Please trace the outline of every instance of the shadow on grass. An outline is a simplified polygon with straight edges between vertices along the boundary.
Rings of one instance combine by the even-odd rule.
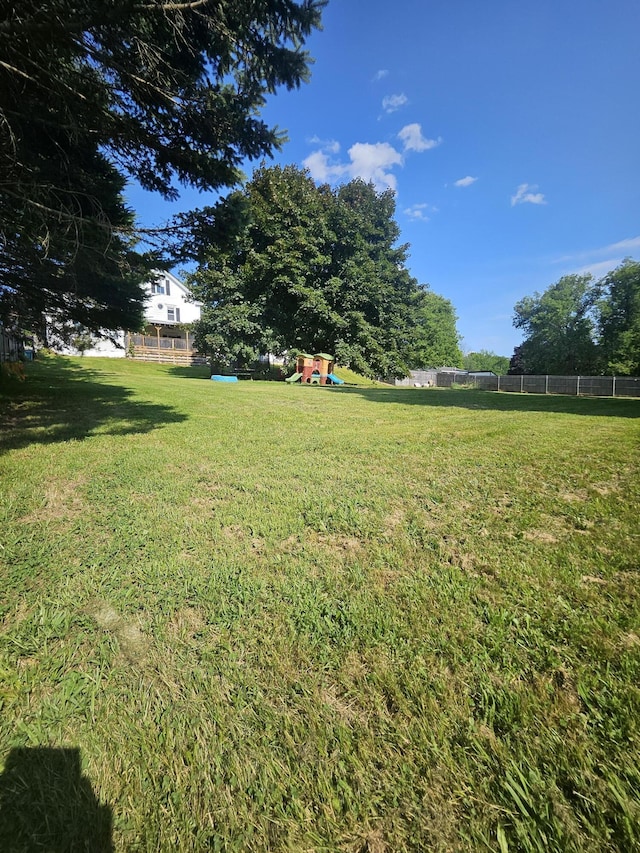
[[[7,757],[4,770],[0,777],[0,849],[5,853],[29,853],[39,851],[58,853],[69,851],[94,851],[98,853],[113,853],[111,807],[100,804],[88,779],[82,774],[79,748],[39,748],[12,748]]]
[[[108,384],[108,374],[85,367],[80,367],[63,359],[53,358],[30,366],[26,382],[5,382],[0,388],[0,453],[38,443],[45,444],[84,439],[97,433],[105,435],[123,435],[149,432],[166,424],[185,421],[186,415],[169,406],[134,399],[132,391],[121,386]]]
[[[480,410],[514,412],[542,412],[594,416],[640,418],[640,399],[574,397],[562,395],[540,395],[485,391],[479,390],[346,387],[348,388],[326,389],[333,393],[354,394],[372,402],[407,405],[415,405],[434,408],[450,407]]]
[[[208,365],[195,365],[191,366],[172,366],[168,368],[167,373],[169,375],[181,378],[198,379],[210,379],[211,369]]]

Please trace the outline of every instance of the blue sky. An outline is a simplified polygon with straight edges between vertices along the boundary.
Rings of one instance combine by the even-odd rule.
[[[465,352],[484,348],[509,356],[522,337],[512,326],[513,305],[525,295],[544,290],[565,273],[591,271],[599,277],[627,256],[640,258],[640,2],[633,0],[491,0],[480,4],[477,0],[330,0],[323,16],[324,29],[311,37],[307,46],[314,59],[311,81],[296,92],[281,92],[269,100],[262,116],[287,131],[289,139],[273,162],[306,166],[317,180],[337,184],[358,176],[395,190],[401,240],[410,244],[409,272],[453,302]],[[132,188],[128,198],[144,224],[157,223],[176,207]],[[181,202],[184,209],[212,202],[213,197],[185,191]]]

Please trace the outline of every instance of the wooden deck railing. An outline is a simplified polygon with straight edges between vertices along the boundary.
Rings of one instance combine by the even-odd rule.
[[[148,361],[185,365],[207,364],[207,358],[192,347],[190,339],[174,338],[165,338],[146,335],[128,334],[126,344],[126,350],[133,358]]]

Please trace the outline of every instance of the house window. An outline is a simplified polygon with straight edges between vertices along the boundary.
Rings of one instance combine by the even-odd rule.
[[[152,282],[151,286],[151,290],[152,294],[165,295],[165,289],[163,285],[159,282]]]
[[[167,307],[167,320],[170,322],[180,322],[180,309],[176,307]]]

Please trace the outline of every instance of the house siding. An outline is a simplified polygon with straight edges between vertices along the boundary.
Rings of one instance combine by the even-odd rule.
[[[170,272],[160,271],[155,282],[148,282],[145,286],[147,297],[145,308],[146,338],[155,346],[151,347],[136,345],[139,339],[145,340],[142,335],[133,335],[118,329],[112,333],[113,340],[101,339],[96,341],[95,345],[85,352],[85,357],[101,357],[122,358],[131,354],[130,344],[133,344],[133,357],[147,360],[175,362],[177,358],[193,363],[198,363],[197,355],[189,345],[188,355],[181,350],[185,350],[186,335],[180,325],[192,323],[200,319],[201,309],[200,304],[189,301],[189,291],[181,281]],[[166,338],[184,342],[179,347],[181,355],[171,352],[177,348],[175,343],[166,344]],[[69,346],[61,347],[59,351],[65,354],[77,354],[75,348]],[[155,348],[157,352],[149,355],[148,348]]]

